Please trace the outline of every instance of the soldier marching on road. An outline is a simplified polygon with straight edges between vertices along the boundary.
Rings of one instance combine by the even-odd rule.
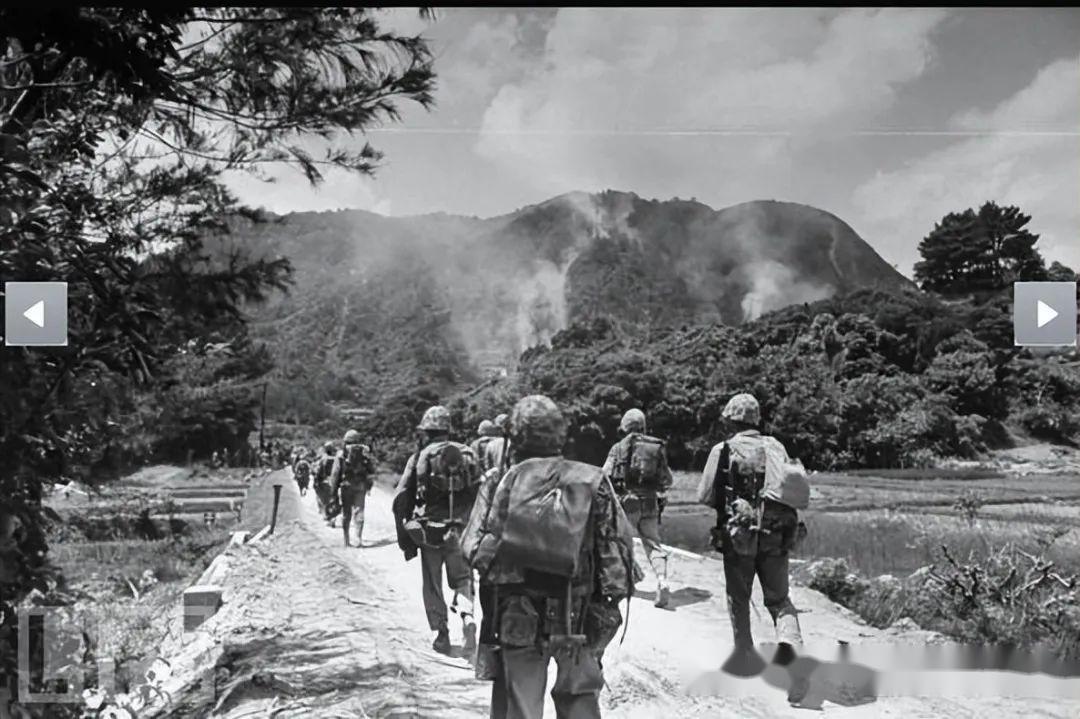
[[[661,543],[660,520],[667,493],[674,481],[668,464],[664,442],[646,434],[646,417],[640,409],[630,409],[623,416],[619,427],[624,437],[612,447],[603,466],[603,472],[613,485],[628,519],[640,537],[657,585],[655,606],[663,608],[669,604],[670,594],[667,578],[668,552]]]
[[[451,652],[448,622],[448,610],[443,593],[443,571],[445,566],[447,582],[455,593],[455,603],[462,602],[457,611],[462,620],[465,656],[471,656],[476,651],[476,626],[473,616],[473,600],[472,573],[461,554],[460,537],[473,505],[480,482],[479,463],[469,446],[448,440],[451,428],[449,412],[443,406],[433,406],[427,410],[417,428],[422,435],[419,449],[410,456],[395,493],[393,509],[398,529],[398,543],[408,561],[420,553],[424,604],[430,628],[436,633],[432,646],[435,651],[446,654]]]
[[[336,446],[331,440],[324,444],[323,453],[315,465],[312,480],[314,490],[319,511],[328,525],[333,526],[334,508],[336,502],[333,498],[330,487],[330,478],[336,453]]]
[[[496,484],[487,505],[478,502],[463,536],[462,548],[474,569],[494,587],[496,611],[493,618],[498,642],[490,715],[493,719],[533,719],[542,718],[549,663],[554,658],[559,670],[551,693],[558,718],[592,719],[600,716],[599,693],[604,684],[601,657],[623,620],[617,603],[631,596],[638,577],[633,559],[632,531],[609,483],[597,467],[562,458],[567,425],[557,405],[548,397],[533,395],[518,401],[511,420],[511,452],[513,464]]]
[[[484,445],[484,456],[481,461],[482,466],[486,468],[505,466],[505,455],[509,447],[510,421],[510,416],[506,414],[499,414],[495,419],[492,439]]]
[[[330,494],[338,498],[342,520],[342,528],[345,547],[353,546],[362,547],[362,540],[366,499],[372,488],[376,466],[370,447],[362,443],[359,432],[350,429],[345,434],[343,439],[344,449],[334,459],[330,475]],[[355,529],[355,545],[350,544],[353,537],[350,533],[351,528]]]
[[[791,460],[782,444],[774,438],[760,433],[761,416],[758,401],[751,394],[738,394],[729,401],[722,414],[728,425],[728,438],[712,448],[699,486],[698,501],[717,510],[717,523],[713,531],[713,544],[723,555],[727,600],[733,630],[735,650],[723,669],[737,675],[754,675],[764,667],[764,661],[756,652],[751,634],[750,599],[755,576],[761,581],[765,605],[774,621],[779,647],[774,662],[787,665],[795,661],[795,650],[803,645],[797,611],[789,597],[789,554],[805,531],[796,511],[806,507],[809,497],[809,487],[801,464]],[[797,701],[798,688],[793,686],[789,700]]]
[[[490,467],[486,466],[485,446],[498,436],[498,432],[493,422],[486,419],[481,421],[477,431],[478,437],[470,445],[480,464],[481,472],[486,472]]]
[[[302,497],[306,494],[311,478],[312,468],[308,450],[303,447],[295,456],[292,466],[292,472]]]

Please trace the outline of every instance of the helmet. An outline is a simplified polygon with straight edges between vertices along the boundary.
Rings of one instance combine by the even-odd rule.
[[[511,421],[511,433],[513,442],[518,449],[526,453],[550,456],[561,452],[566,436],[566,422],[560,410],[553,400],[543,395],[530,395],[519,400],[513,409]]]
[[[343,440],[344,444],[361,444],[361,437],[360,433],[355,430],[351,429],[345,433]]]
[[[333,441],[329,441],[324,444],[324,451],[328,454],[332,453],[337,449]]]
[[[729,420],[751,425],[759,425],[761,421],[760,407],[758,402],[752,394],[742,393],[736,395],[729,400],[722,413],[722,417]]]
[[[418,426],[418,429],[427,431],[450,432],[450,416],[449,411],[443,406],[437,405],[429,408],[424,414],[421,421]]]
[[[644,414],[640,409],[634,408],[629,410],[624,414],[620,423],[620,431],[625,432],[634,432],[632,431],[643,432],[646,430],[646,419]]]
[[[495,424],[490,420],[485,419],[481,422],[477,431],[479,436],[484,437],[489,437],[495,434]]]
[[[510,430],[510,416],[504,413],[497,415],[494,421],[495,429],[499,432],[505,432]]]

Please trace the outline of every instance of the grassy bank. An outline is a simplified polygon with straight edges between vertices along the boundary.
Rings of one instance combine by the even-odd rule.
[[[245,470],[210,472],[168,467],[149,468],[98,492],[58,494],[48,502],[63,520],[51,528],[49,557],[61,573],[57,596],[68,601],[68,610],[89,636],[91,656],[110,658],[115,664],[116,686],[122,692],[139,682],[164,639],[181,628],[182,594],[203,572],[227,544],[235,525],[224,520],[204,525],[202,514],[186,520],[172,515],[169,498],[170,490],[189,486],[228,487],[244,483]]]
[[[882,629],[903,617],[953,638],[976,643],[1026,645],[1039,642],[1065,657],[1080,657],[1080,606],[1074,576],[1080,573],[1080,477],[1073,475],[1032,475],[1021,477],[982,473],[959,477],[955,471],[936,479],[924,470],[893,476],[865,472],[857,475],[814,475],[812,508],[800,514],[808,526],[808,536],[794,556],[802,561],[793,571],[793,581],[815,588]],[[699,474],[677,473],[671,507],[662,519],[665,542],[694,552],[711,553],[708,537],[716,515],[692,502]]]

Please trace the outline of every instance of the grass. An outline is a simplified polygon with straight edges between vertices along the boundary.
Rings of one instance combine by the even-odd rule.
[[[956,556],[978,560],[1010,542],[1027,551],[1033,551],[1047,536],[1055,532],[1061,535],[1048,545],[1047,556],[1064,566],[1080,566],[1080,477],[1072,475],[1031,475],[1024,477],[1001,476],[961,479],[928,479],[921,469],[916,475],[894,478],[868,473],[853,475],[813,475],[811,509],[800,514],[808,526],[809,535],[796,556],[804,559],[841,558],[863,575],[905,574],[937,561],[940,547],[947,544]],[[708,534],[716,515],[693,501],[700,473],[678,472],[670,496],[671,502],[663,520],[665,541],[691,551],[709,551]],[[981,503],[971,524],[952,505],[961,497],[976,496]]]
[[[1016,646],[1041,645],[1068,659],[1080,658],[1080,613],[1075,586],[1068,579],[1080,574],[1080,476],[1039,474],[1009,477],[992,471],[915,471],[811,475],[811,508],[800,513],[809,533],[794,555],[804,561],[794,566],[791,581],[811,586],[858,614],[871,625],[884,628],[903,617],[962,642]],[[694,503],[700,473],[677,472],[662,523],[665,542],[696,552],[710,552],[709,530],[715,523],[715,513]]]
[[[199,522],[174,522],[171,531],[146,533],[145,521],[136,520],[145,510],[160,511],[166,487],[193,483],[235,483],[243,478],[235,470],[217,475],[193,476],[190,471],[176,468],[151,468],[87,497],[55,498],[50,503],[66,521],[51,530],[49,556],[64,578],[59,589],[76,600],[71,609],[83,627],[96,629],[90,633],[94,655],[113,658],[119,691],[140,680],[147,660],[153,659],[158,647],[167,636],[179,630],[179,608],[182,592],[196,580],[228,542],[233,526],[223,521],[210,528]]]

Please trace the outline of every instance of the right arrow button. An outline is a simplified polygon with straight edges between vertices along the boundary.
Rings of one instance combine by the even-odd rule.
[[[1041,300],[1037,302],[1037,327],[1041,328],[1060,315],[1059,313]]]

